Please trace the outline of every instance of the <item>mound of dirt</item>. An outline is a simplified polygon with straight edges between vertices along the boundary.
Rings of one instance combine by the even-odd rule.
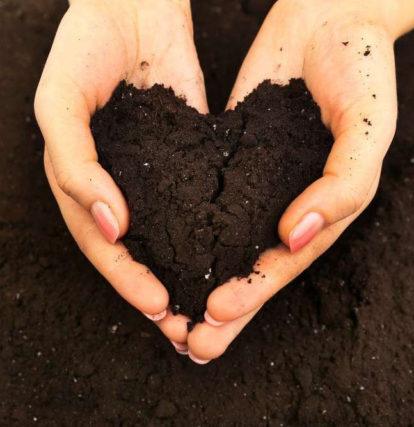
[[[319,109],[313,101],[302,80],[292,80],[288,86],[281,87],[264,82],[235,109],[217,116],[199,114],[195,109],[189,107],[171,91],[158,85],[148,90],[139,90],[122,82],[106,106],[95,114],[91,125],[100,160],[123,191],[129,204],[131,224],[124,242],[135,259],[146,264],[168,288],[174,310],[189,315],[192,319],[202,318],[207,297],[210,291],[230,278],[249,275],[260,253],[278,244],[277,225],[282,214],[291,201],[312,182],[320,177],[333,140],[321,121]],[[255,273],[261,274],[260,267],[256,266]]]

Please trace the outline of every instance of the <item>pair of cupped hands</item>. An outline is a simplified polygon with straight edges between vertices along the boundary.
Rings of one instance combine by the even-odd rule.
[[[382,0],[279,0],[270,11],[245,59],[226,107],[233,108],[265,78],[284,85],[292,78],[303,78],[321,110],[324,123],[331,129],[335,140],[322,177],[305,190],[286,210],[277,230],[283,243],[263,253],[259,260],[263,278],[253,275],[253,283],[248,283],[248,278],[230,281],[217,288],[209,297],[204,321],[188,333],[186,316],[172,314],[169,308],[169,295],[163,284],[143,266],[132,259],[121,240],[127,231],[129,222],[127,202],[109,174],[100,166],[89,126],[91,116],[108,101],[119,82],[124,79],[142,89],[157,83],[170,87],[201,113],[208,113],[204,82],[193,40],[190,0],[72,0],[58,30],[37,91],[35,112],[45,140],[45,162],[46,174],[67,226],[84,254],[125,300],[155,322],[179,353],[188,355],[193,361],[202,364],[220,356],[267,300],[304,270],[330,246],[371,201],[377,188],[383,159],[394,135],[397,115],[396,85],[393,46],[394,40],[412,24],[402,16],[399,3]]]

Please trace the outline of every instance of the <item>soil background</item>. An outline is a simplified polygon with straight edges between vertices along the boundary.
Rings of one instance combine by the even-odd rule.
[[[66,7],[65,0],[0,0],[0,92],[2,101],[0,119],[0,425],[40,425],[53,426],[76,425],[158,425],[257,426],[336,425],[343,426],[414,425],[414,197],[414,33],[397,42],[400,113],[397,137],[386,160],[378,196],[367,211],[329,252],[267,305],[220,360],[201,368],[178,355],[153,324],[138,314],[115,293],[84,259],[66,229],[45,180],[42,165],[42,140],[34,122],[32,107],[34,91],[57,25]],[[270,1],[198,0],[194,2],[196,37],[213,111],[218,111],[224,104],[237,70]]]

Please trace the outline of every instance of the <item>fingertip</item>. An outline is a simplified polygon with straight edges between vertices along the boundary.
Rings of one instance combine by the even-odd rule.
[[[167,290],[151,271],[144,266],[131,260],[122,270],[122,278],[119,274],[119,270],[114,272],[116,280],[112,280],[112,284],[124,298],[140,311],[144,313],[153,320],[158,321],[165,317],[165,313],[168,308],[169,300],[169,295]]]
[[[168,311],[164,310],[160,312],[155,314],[148,314],[144,312],[143,313],[147,318],[155,322],[156,322],[160,321],[166,317]]]
[[[220,326],[225,322],[215,320],[208,312],[207,309],[204,314],[204,320],[209,324],[212,326],[216,327]]]
[[[187,341],[189,349],[189,353],[196,359],[207,361],[218,358],[223,354],[227,347],[227,345],[223,336],[221,328],[214,327],[206,323],[196,324],[194,329],[189,333]]]
[[[151,316],[157,316],[161,313],[164,313],[164,316],[161,318],[164,318],[168,307],[169,301],[169,295],[166,289],[161,283],[157,283],[156,288],[152,291],[149,290],[146,303],[146,309],[142,311]]]
[[[187,346],[187,341],[188,333],[187,324],[189,320],[186,316],[180,315],[174,315],[169,308],[167,314],[164,318],[157,323],[157,325],[163,333],[168,339],[174,343],[178,343],[180,347]]]
[[[108,172],[99,164],[99,169],[95,179],[90,178],[90,184],[94,186],[95,190],[98,194],[97,196],[100,201],[108,205],[112,213],[116,220],[118,227],[118,238],[122,238],[128,230],[129,224],[129,209],[126,201],[120,189]]]
[[[191,360],[195,363],[199,365],[205,365],[212,361],[210,360],[212,359],[202,359],[197,357],[190,351],[188,351],[188,355]]]
[[[109,243],[114,244],[118,240],[120,233],[120,228],[117,219],[110,208],[105,202],[97,201],[92,204],[91,210],[91,214],[100,231]]]
[[[223,325],[223,324],[236,319],[244,314],[246,309],[245,307],[243,295],[244,291],[244,286],[247,285],[248,278],[234,278],[215,289],[210,295],[207,302],[207,313],[204,317],[207,323],[215,327]]]
[[[289,247],[291,252],[294,253],[298,251],[311,242],[318,233],[323,229],[325,222],[324,218],[320,213],[316,212],[310,212],[305,214],[301,220],[295,226],[289,234]]]
[[[219,326],[229,319],[227,319],[228,311],[227,309],[228,305],[228,294],[227,290],[224,284],[214,290],[209,296],[207,302],[207,309],[204,315],[204,320],[209,324],[213,326]]]
[[[178,354],[183,355],[187,355],[189,354],[188,347],[186,344],[181,343],[170,340],[171,343],[175,349]]]

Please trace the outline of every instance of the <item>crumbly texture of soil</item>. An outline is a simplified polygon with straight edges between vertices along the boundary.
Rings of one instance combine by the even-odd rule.
[[[350,426],[412,426],[414,422],[414,194],[414,33],[405,37],[396,44],[399,97],[399,120],[396,138],[386,158],[378,195],[370,207],[349,229],[331,250],[265,306],[220,360],[201,367],[178,355],[154,325],[126,304],[82,256],[66,229],[44,177],[42,161],[43,143],[35,124],[32,109],[34,91],[57,25],[67,5],[66,0],[1,0],[0,5],[0,92],[3,100],[0,115],[0,426],[58,426],[75,425],[110,426]],[[207,83],[210,104],[217,112],[223,107],[238,68],[259,26],[263,11],[251,9],[254,1],[228,0],[193,1],[196,40]]]
[[[131,223],[127,236],[123,239],[133,258],[147,265],[168,289],[173,310],[187,315],[194,320],[202,320],[207,298],[211,290],[233,277],[241,277],[252,273],[254,264],[261,252],[278,244],[277,225],[282,214],[291,201],[311,183],[322,175],[323,167],[333,142],[332,137],[321,122],[319,110],[302,80],[292,80],[289,85],[283,87],[264,82],[235,109],[217,116],[199,114],[195,109],[189,107],[171,91],[157,85],[148,90],[139,90],[124,82],[119,85],[107,105],[94,116],[91,125],[100,160],[110,173],[123,192],[129,204]],[[256,266],[255,273],[261,275],[260,266]]]

